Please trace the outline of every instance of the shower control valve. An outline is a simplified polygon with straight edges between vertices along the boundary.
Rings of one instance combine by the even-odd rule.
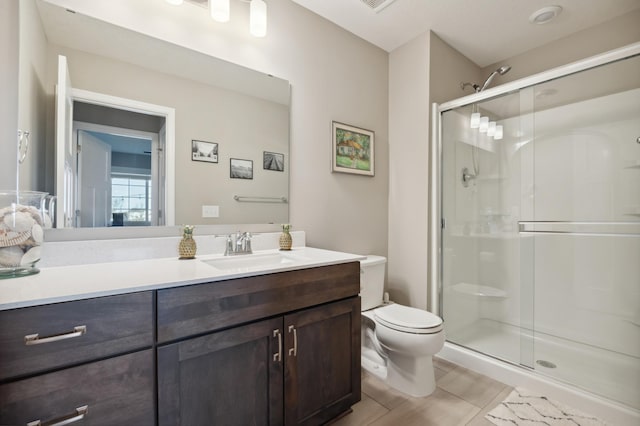
[[[465,166],[462,170],[462,183],[465,188],[468,187],[470,181],[474,180],[476,177],[476,175],[470,173],[469,169]]]

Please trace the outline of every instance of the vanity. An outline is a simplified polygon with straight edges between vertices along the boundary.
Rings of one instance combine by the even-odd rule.
[[[286,254],[273,250],[244,257],[248,260],[213,256],[192,260],[160,259],[45,268],[36,276],[0,281],[0,424],[56,425],[67,424],[115,425],[322,424],[346,412],[360,399],[360,256],[303,247]]]

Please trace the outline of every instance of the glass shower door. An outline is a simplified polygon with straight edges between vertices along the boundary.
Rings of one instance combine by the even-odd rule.
[[[531,239],[534,285],[534,366],[537,371],[640,410],[640,68],[640,58],[635,57],[553,80],[533,87],[534,116],[533,140],[528,144],[532,167],[521,178],[532,182],[530,195],[525,192],[521,195],[532,200],[531,208],[519,223],[521,237]]]
[[[533,139],[532,94],[531,88],[442,113],[442,215],[445,225],[442,231],[442,311],[448,341],[513,363],[533,366],[533,296],[532,239],[521,235],[518,226],[522,214],[530,208],[531,200],[521,197],[526,181],[522,178],[531,174],[533,159],[526,144]]]

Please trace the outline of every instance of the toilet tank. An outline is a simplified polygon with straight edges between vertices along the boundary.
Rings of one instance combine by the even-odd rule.
[[[382,305],[383,301],[384,285],[386,258],[381,256],[369,255],[365,259],[360,261],[361,266],[360,281],[361,311],[364,311]]]

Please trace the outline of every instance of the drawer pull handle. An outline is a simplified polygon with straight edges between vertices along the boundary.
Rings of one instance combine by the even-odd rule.
[[[289,325],[288,330],[290,334],[293,331],[294,344],[292,348],[289,349],[289,356],[297,356],[297,331],[293,325]]]
[[[87,327],[84,325],[74,327],[74,331],[67,333],[46,337],[39,338],[39,334],[35,334],[27,335],[24,338],[26,345],[34,345],[48,343],[77,337],[81,336],[87,332]]]
[[[42,422],[41,420],[37,420],[27,423],[27,426],[61,426],[70,424],[82,420],[88,413],[88,405],[84,405],[75,409],[75,413],[56,419],[46,422]]]
[[[279,329],[275,329],[277,330],[273,330],[273,333],[274,337],[278,336],[278,351],[277,353],[273,355],[273,361],[281,361],[282,357],[282,334]]]

